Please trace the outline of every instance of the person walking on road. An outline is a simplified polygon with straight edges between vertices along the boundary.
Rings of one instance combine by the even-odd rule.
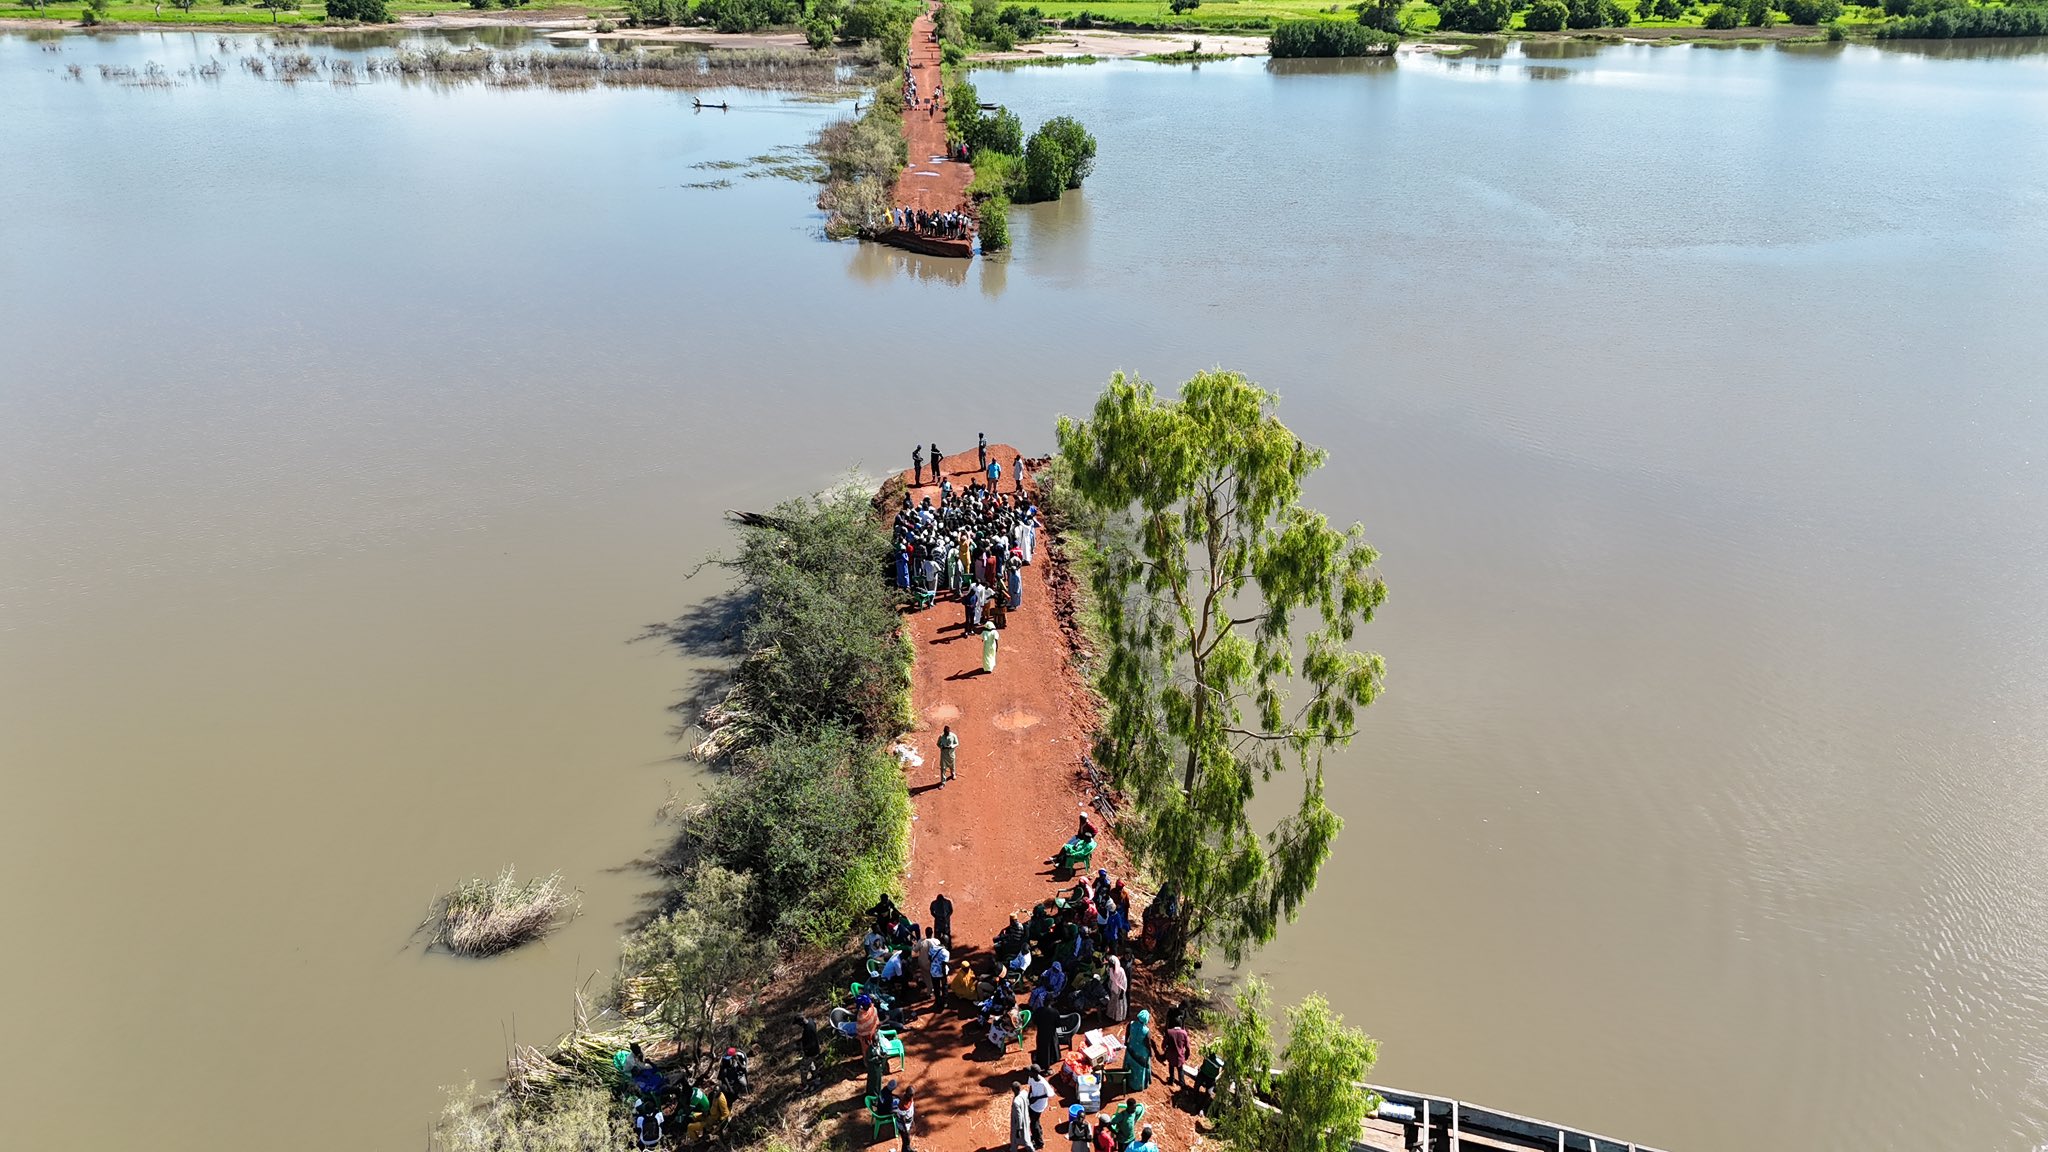
[[[915,1119],[915,1109],[913,1101],[913,1088],[905,1084],[897,1095],[892,1112],[899,1133],[901,1152],[912,1152],[912,1131]]]
[[[995,623],[991,621],[984,626],[982,634],[983,652],[983,673],[992,674],[996,669],[999,639]]]
[[[939,749],[939,782],[942,787],[945,782],[956,777],[956,751],[960,743],[959,738],[947,725],[936,743]],[[936,916],[937,900],[934,900],[934,911]],[[948,909],[950,914],[950,903]]]
[[[1052,1088],[1041,1065],[1032,1064],[1027,1084],[1030,1109],[1029,1127],[1033,1148],[1040,1148],[1044,1146],[1042,1123],[1043,1116],[1052,1098]]]

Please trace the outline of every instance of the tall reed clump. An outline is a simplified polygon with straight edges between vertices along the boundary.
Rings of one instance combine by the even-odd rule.
[[[457,955],[490,956],[541,938],[571,919],[580,908],[580,894],[566,888],[559,872],[521,883],[511,867],[505,868],[494,881],[473,877],[439,900],[430,921],[437,925],[436,941]]]

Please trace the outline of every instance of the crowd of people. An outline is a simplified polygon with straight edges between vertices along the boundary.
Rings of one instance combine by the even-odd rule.
[[[898,1136],[907,1152],[915,1119],[908,1083],[890,1077],[896,1030],[909,1018],[908,1004],[929,997],[932,1014],[971,1007],[976,1018],[971,1041],[1004,1052],[1013,1044],[1031,1043],[1031,1064],[1014,1089],[1011,1136],[1014,1152],[1039,1152],[1046,1147],[1042,1118],[1055,1096],[1053,1081],[1064,1077],[1077,1100],[1066,1111],[1069,1141],[1077,1152],[1157,1152],[1148,1127],[1139,1127],[1144,1107],[1128,1098],[1149,1088],[1157,1064],[1171,1085],[1199,1087],[1186,1071],[1193,1054],[1182,1005],[1169,1005],[1163,1032],[1155,1036],[1149,1008],[1131,1014],[1131,893],[1123,881],[1098,868],[1026,912],[1013,914],[991,943],[984,966],[956,960],[952,938],[953,903],[943,892],[932,900],[930,923],[922,927],[885,895],[872,910],[861,947],[869,980],[859,984],[852,1009],[833,1009],[833,1025],[861,1052],[867,1076],[866,1102],[872,1115],[895,1115]],[[1107,1025],[1124,1024],[1117,1061],[1110,1067],[1095,1067],[1072,1044],[1091,1017]],[[1116,1080],[1128,1094],[1124,1106],[1088,1119],[1101,1105],[1100,1087],[1083,1089]],[[1144,912],[1148,919],[1174,915],[1170,901],[1155,900]],[[1084,815],[1075,838],[1093,839],[1097,831]],[[815,1028],[800,1018],[807,1054],[815,1043]]]
[[[965,490],[955,490],[936,444],[932,445],[933,474],[937,477],[938,497],[906,495],[893,526],[894,582],[898,588],[911,593],[920,608],[933,605],[942,593],[956,596],[962,610],[962,630],[983,636],[985,672],[995,672],[999,632],[1008,626],[1008,613],[1022,606],[1024,569],[1033,563],[1041,515],[1022,489],[1023,463],[1020,455],[1011,457],[1015,489],[1001,493],[1002,462],[988,458],[985,436],[976,448],[980,465]],[[923,444],[913,450],[914,473],[923,486]]]
[[[680,1138],[702,1140],[715,1138],[722,1132],[730,1113],[731,1102],[746,1094],[750,1087],[750,1061],[748,1055],[737,1047],[728,1047],[720,1058],[714,1077],[701,1084],[694,1083],[686,1071],[666,1075],[649,1059],[640,1044],[636,1043],[613,1054],[613,1067],[619,1091],[625,1098],[635,1139],[641,1148],[656,1148]]]
[[[860,1104],[877,1137],[890,1128],[905,1152],[928,1119],[909,1074],[903,1035],[921,1008],[927,1020],[956,1019],[962,1048],[1001,1055],[1016,1045],[1029,1054],[1017,1079],[996,1089],[1009,1098],[1011,1152],[1047,1152],[1048,1118],[1062,1121],[1070,1152],[1161,1152],[1140,1100],[1159,1068],[1168,1083],[1206,1090],[1214,1074],[1190,1082],[1191,1043],[1181,1004],[1167,1003],[1156,1033],[1152,1010],[1133,1003],[1134,961],[1177,933],[1181,908],[1169,889],[1143,905],[1127,880],[1093,864],[1099,831],[1085,809],[1070,836],[1043,860],[1058,881],[1030,908],[1014,911],[984,947],[955,943],[955,901],[942,891],[932,898],[922,924],[886,894],[866,914],[858,959],[861,971],[844,1001],[817,1017],[801,1012],[792,1019],[805,1089],[826,1081],[834,1047],[854,1052],[865,1077]],[[996,635],[1023,602],[1022,575],[1037,550],[1041,518],[1027,491],[1025,461],[1011,452],[1005,467],[981,434],[970,459],[947,460],[935,444],[913,448],[910,491],[894,516],[892,581],[927,607],[943,594],[958,596],[963,632],[984,637],[983,672],[994,672]],[[748,1090],[747,1055],[730,1047],[705,1084],[658,1070],[636,1046],[615,1056],[619,1092],[630,1106],[634,1133],[642,1148],[717,1137],[734,1101]],[[945,724],[936,738],[939,786],[956,777],[962,736]],[[923,762],[900,745],[907,764]],[[950,1109],[955,1096],[936,1097]]]
[[[974,233],[974,218],[964,209],[933,211],[899,205],[894,211],[894,224],[897,229],[931,237],[953,239],[971,239]]]

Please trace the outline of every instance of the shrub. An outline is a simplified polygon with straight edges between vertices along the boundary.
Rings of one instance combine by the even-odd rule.
[[[1534,31],[1557,31],[1563,29],[1568,15],[1568,10],[1564,0],[1534,0],[1524,17],[1524,25],[1526,29]]]
[[[1943,9],[1880,28],[1877,35],[1889,39],[1943,39],[2048,35],[2048,8],[2008,6],[1995,8],[1976,7]]]
[[[1011,4],[1003,7],[997,17],[998,26],[1009,28],[1014,40],[1027,40],[1038,35],[1044,24],[1043,12],[1037,6],[1024,6]]]
[[[775,956],[772,942],[748,929],[749,910],[755,901],[752,878],[708,864],[695,868],[692,883],[681,906],[625,939],[617,997],[635,1019],[655,1018],[668,1026],[680,1049],[686,1039],[695,1057],[721,1036],[766,979]]]
[[[1169,8],[1174,14],[1179,15],[1200,8],[1201,0],[1170,0]]]
[[[365,23],[390,23],[391,19],[386,0],[326,0],[326,20],[349,20]]]
[[[1685,14],[1687,7],[1685,0],[1656,0],[1651,9],[1658,18],[1675,20],[1681,18]]]
[[[1092,172],[1097,151],[1097,141],[1078,120],[1064,115],[1047,120],[1034,135],[1046,135],[1058,140],[1067,162],[1066,189],[1078,189]]]
[[[998,25],[993,32],[991,42],[997,51],[1006,52],[1012,50],[1016,43],[1016,37],[1012,29],[1006,25]]]
[[[1398,35],[1360,24],[1315,20],[1282,21],[1274,28],[1269,41],[1269,53],[1276,58],[1330,57],[1350,57],[1390,53],[1398,40]]]
[[[754,876],[747,917],[751,928],[790,944],[827,946],[843,940],[858,916],[888,888],[905,862],[909,808],[903,773],[895,760],[872,746],[862,747],[845,728],[829,728],[815,734],[781,735],[741,756],[732,774],[712,785],[701,811],[688,820],[685,831],[693,847],[722,867]]]
[[[1758,27],[1768,26],[1772,21],[1771,10],[1771,0],[1745,0],[1743,22],[1749,26]]]
[[[633,27],[668,26],[682,23],[688,13],[684,0],[624,0],[624,9],[627,25]]]
[[[694,14],[697,20],[714,26],[719,32],[732,33],[752,32],[795,22],[800,11],[794,0],[698,0]]]
[[[1509,0],[1440,0],[1439,7],[1440,16],[1439,29],[1483,33],[1498,32],[1507,26],[1511,13]]]
[[[841,0],[811,0],[801,24],[807,43],[814,49],[827,47],[838,37],[844,10]]]
[[[999,107],[993,111],[979,113],[972,122],[964,141],[973,155],[987,152],[1001,153],[1014,156],[1024,152],[1024,138],[1020,119],[1006,107]]]
[[[1817,25],[1834,20],[1841,14],[1842,6],[1839,0],[1783,0],[1783,8],[1790,23],[1801,25]]]
[[[1073,165],[1060,140],[1041,130],[1033,134],[1027,143],[1023,158],[1024,189],[1028,198],[1035,201],[1058,200],[1068,184]]]
[[[873,43],[881,47],[885,56],[894,63],[904,59],[912,17],[911,10],[889,0],[853,0],[846,10],[839,27],[839,33],[844,39]]]
[[[474,1083],[464,1090],[453,1091],[433,1133],[433,1147],[441,1152],[557,1152],[631,1147],[635,1138],[610,1088],[579,1083],[550,1092],[542,1107],[508,1093],[495,1093],[478,1103]]]
[[[979,202],[979,226],[978,231],[984,253],[1006,249],[1010,243],[1007,225],[1007,211],[1010,202],[1006,195],[994,195]]]
[[[1703,17],[1703,28],[1722,30],[1737,28],[1741,20],[1735,9],[1726,4],[1714,4],[1707,9]]]
[[[1626,26],[1629,22],[1629,13],[1613,0],[1567,0],[1566,26],[1575,29],[1586,29],[1610,26]]]
[[[747,602],[732,690],[705,723],[715,734],[699,750],[708,757],[780,736],[842,727],[864,741],[885,738],[897,730],[898,700],[908,684],[908,669],[901,652],[894,592],[883,579],[890,541],[862,493],[849,490],[783,503],[760,523],[742,527],[739,554],[718,562],[738,574]],[[884,193],[905,160],[899,117],[883,112],[895,103],[882,97],[842,135],[852,138],[843,151],[825,150],[827,166],[845,183],[880,187]]]
[[[1362,0],[1356,7],[1359,23],[1365,27],[1389,33],[1398,37],[1403,31],[1400,14],[1404,0]]]

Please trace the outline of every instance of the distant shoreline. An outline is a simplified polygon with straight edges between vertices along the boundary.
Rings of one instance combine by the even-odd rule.
[[[372,25],[192,19],[106,20],[90,29],[95,32],[187,30],[214,33],[229,32],[335,34],[524,28],[543,38],[558,40],[592,39],[733,48],[805,48],[808,44],[800,31],[727,33],[697,27],[595,28],[607,14],[587,8],[402,13],[390,24]],[[968,64],[1013,65],[1061,58],[1132,59],[1200,51],[1205,56],[1266,56],[1268,36],[1265,32],[1124,31],[1095,28],[1057,31],[1007,52],[976,53],[968,57]],[[1548,32],[1516,30],[1490,35],[1427,32],[1403,40],[1400,51],[1455,54],[1483,41],[1570,41],[1613,44],[1796,42],[1825,40],[1825,30],[1818,26],[1782,25],[1717,30],[1693,26],[1613,28]],[[0,30],[85,30],[72,18],[0,16]]]

